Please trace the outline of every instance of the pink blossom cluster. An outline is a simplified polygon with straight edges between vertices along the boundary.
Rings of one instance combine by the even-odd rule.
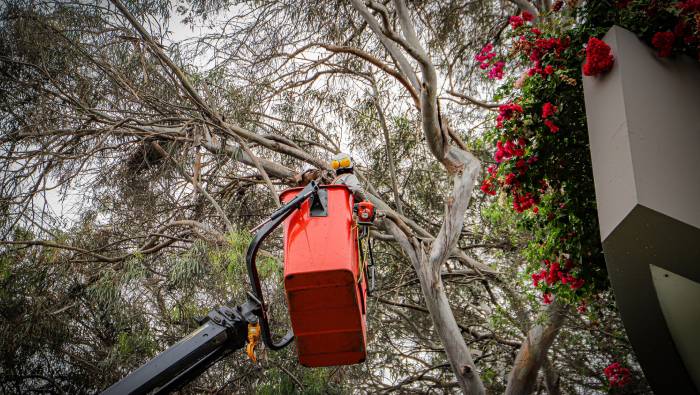
[[[524,34],[520,36],[520,45],[526,52],[529,56],[529,60],[534,64],[528,71],[529,77],[538,74],[546,77],[554,73],[554,67],[550,64],[543,66],[543,59],[547,54],[551,54],[556,58],[561,56],[562,52],[566,50],[570,44],[570,38],[566,36],[559,38],[549,37],[551,38],[542,38],[540,29],[532,28],[529,35]],[[533,41],[531,37],[535,37]]]
[[[586,60],[583,66],[583,74],[587,76],[596,76],[604,73],[608,71],[612,68],[614,61],[610,47],[604,42],[594,37],[591,37],[588,42],[586,48]]]
[[[493,49],[493,45],[489,42],[476,56],[475,54],[475,58],[480,64],[480,68],[483,70],[490,69],[487,75],[489,79],[502,79],[504,74],[504,70],[505,62],[500,60],[494,62],[494,58],[497,56]]]
[[[519,17],[518,15],[510,16],[509,21],[510,24],[513,29],[517,29],[525,24],[525,22],[530,22],[534,20],[534,15],[526,11],[523,11],[521,15]]]
[[[568,259],[563,269],[558,262],[545,259],[542,263],[546,266],[540,272],[534,273],[531,275],[534,287],[539,287],[540,282],[544,282],[547,286],[552,286],[559,282],[564,285],[568,285],[574,291],[581,288],[585,283],[584,279],[575,277],[569,273],[573,266],[573,262]]]
[[[610,384],[610,387],[616,387],[621,388],[629,383],[631,374],[629,369],[624,367],[618,362],[614,362],[608,366],[604,369],[604,373]]]
[[[503,127],[503,122],[511,119],[518,113],[523,113],[523,108],[518,104],[513,103],[510,103],[499,106],[499,114],[497,117],[497,127],[499,128]]]

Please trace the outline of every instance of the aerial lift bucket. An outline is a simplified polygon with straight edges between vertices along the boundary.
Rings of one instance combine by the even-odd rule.
[[[246,254],[246,263],[252,288],[245,303],[233,307],[221,306],[212,310],[198,321],[201,327],[105,390],[102,394],[170,394],[194,379],[216,362],[247,344],[247,353],[255,361],[255,346],[259,337],[270,350],[280,350],[292,342],[296,331],[299,360],[304,365],[312,367],[354,364],[366,359],[366,323],[367,271],[358,243],[358,230],[353,218],[353,197],[344,185],[320,186],[312,180],[306,187],[287,190],[281,195],[284,204],[253,230],[254,236]],[[275,340],[270,328],[265,301],[256,265],[256,256],[262,243],[280,224],[284,224],[285,286],[292,326],[282,338]],[[355,205],[358,221],[363,231],[360,237],[365,237],[375,215],[373,206],[368,201]],[[370,261],[372,257],[371,240],[367,238]]]
[[[292,328],[296,339],[299,360],[302,365],[313,367],[353,364],[363,362],[366,357],[366,313],[367,281],[358,252],[358,230],[353,218],[353,196],[344,184],[320,186],[319,193],[301,204],[300,209],[291,214],[284,222],[284,282]],[[287,204],[303,189],[295,188],[284,191],[281,196],[282,201]]]

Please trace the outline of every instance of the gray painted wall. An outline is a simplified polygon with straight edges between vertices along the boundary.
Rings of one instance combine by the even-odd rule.
[[[614,26],[603,38],[611,47],[616,60],[611,71],[603,76],[583,78],[588,127],[601,237],[608,273],[628,336],[648,380],[656,393],[697,394],[700,386],[700,303],[696,290],[700,288],[700,63],[687,57],[659,58],[632,33]]]
[[[631,32],[614,26],[603,39],[611,46],[615,59],[615,65],[609,73],[598,77],[585,77],[583,81],[597,199],[607,203],[598,207],[602,241],[638,203],[696,227],[700,227],[700,63],[687,57],[668,59],[659,58]]]

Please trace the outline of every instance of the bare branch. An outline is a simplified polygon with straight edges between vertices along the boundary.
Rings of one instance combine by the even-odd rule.
[[[448,93],[470,103],[489,110],[493,110],[499,107],[502,104],[496,103],[489,103],[473,98],[473,97],[461,94],[452,90],[448,90],[447,93]]]
[[[384,34],[383,30],[379,25],[376,19],[371,14],[364,4],[359,0],[350,0],[353,7],[357,10],[368,25],[393,58],[402,74],[410,81],[412,86],[416,89],[420,89],[420,85],[413,69],[408,61],[405,57],[399,50],[394,42],[393,42]]]
[[[509,1],[517,6],[522,11],[526,11],[537,17],[539,15],[539,11],[538,10],[530,1],[526,0],[509,0]]]
[[[199,183],[195,182],[189,174],[187,174],[180,164],[156,142],[151,142],[152,146],[162,155],[172,161],[175,166],[180,174],[206,197],[210,202],[224,222],[226,226],[228,232],[233,232],[234,228],[227,215],[216,201]]]
[[[392,154],[390,137],[384,114],[384,111],[381,105],[381,100],[375,79],[372,76],[372,84],[374,99],[374,103],[381,128],[382,128],[383,135],[385,142],[385,150],[387,157],[387,162],[391,179],[393,192],[394,192],[394,200],[398,211],[401,215],[405,214],[403,212],[396,173],[393,155]]]

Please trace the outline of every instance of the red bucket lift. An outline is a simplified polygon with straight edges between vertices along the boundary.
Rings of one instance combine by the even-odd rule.
[[[235,307],[219,306],[198,321],[201,327],[107,389],[103,394],[171,393],[196,377],[226,355],[247,345],[248,356],[255,362],[255,347],[260,336],[269,349],[278,350],[290,344],[296,332],[299,359],[302,364],[311,367],[354,364],[366,359],[366,306],[368,269],[358,242],[368,236],[368,228],[375,216],[374,208],[368,201],[354,205],[352,194],[342,185],[319,186],[312,180],[306,187],[287,190],[281,195],[285,204],[253,230],[254,236],[247,250],[246,262],[252,290],[246,302]],[[285,287],[293,330],[277,341],[273,340],[256,263],[257,252],[264,241],[280,224],[284,224]],[[370,262],[372,258],[371,239],[367,238]],[[353,220],[353,211],[357,213],[358,221]]]
[[[298,356],[301,364],[312,367],[354,364],[365,361],[366,355],[366,305],[367,279],[358,252],[358,227],[353,218],[353,198],[347,187],[340,185],[321,186],[319,194],[321,200],[326,200],[325,210],[313,211],[311,199],[307,200],[284,221],[284,282],[292,327],[297,341]],[[300,193],[301,187],[282,192],[281,199],[285,204]]]

